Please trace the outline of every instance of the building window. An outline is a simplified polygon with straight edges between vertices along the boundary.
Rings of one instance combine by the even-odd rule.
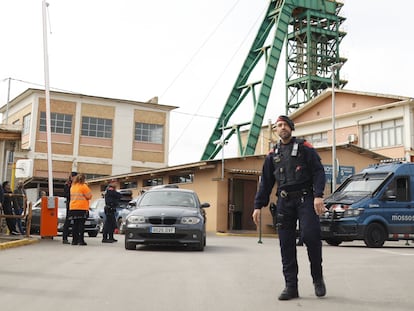
[[[85,177],[86,180],[90,179],[99,178],[105,177],[108,176],[108,175],[88,173],[84,173]]]
[[[147,187],[151,186],[162,185],[163,183],[163,178],[161,177],[157,177],[159,178],[144,179],[143,182],[143,187]]]
[[[135,141],[146,142],[161,144],[163,143],[163,125],[155,124],[150,124],[146,123],[136,122],[135,125]]]
[[[363,127],[363,145],[365,149],[371,149],[387,147],[395,146],[403,144],[403,119],[396,119],[365,125]]]
[[[112,120],[110,119],[105,119],[93,117],[82,117],[82,124],[81,135],[86,136],[92,137],[107,138],[112,138]]]
[[[170,176],[170,184],[183,183],[192,183],[194,178],[194,174],[190,173],[186,174],[174,175]]]
[[[323,132],[321,133],[316,133],[304,136],[303,138],[307,141],[314,146],[328,145],[326,144],[328,144],[327,133],[328,132]]]
[[[124,182],[123,183],[124,189],[136,189],[137,187],[137,182],[133,181],[126,181]]]
[[[55,113],[51,113],[50,119],[51,125],[51,133],[66,134],[72,134],[72,115],[67,114]],[[41,112],[40,117],[40,122],[39,131],[44,132],[46,132],[46,112]]]
[[[22,135],[24,135],[29,134],[30,128],[31,118],[31,114],[28,114],[23,117],[23,122]]]
[[[7,163],[10,164],[14,163],[14,152],[13,150],[9,150],[8,154]]]

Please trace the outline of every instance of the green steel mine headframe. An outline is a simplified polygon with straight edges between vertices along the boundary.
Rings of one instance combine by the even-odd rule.
[[[238,135],[239,152],[241,156],[254,155],[277,68],[284,43],[286,52],[286,114],[290,113],[318,95],[324,90],[331,87],[332,77],[331,66],[338,63],[343,63],[347,60],[339,56],[339,45],[346,33],[339,29],[346,18],[338,16],[343,4],[332,0],[270,0],[267,11],[230,94],[202,156],[201,160],[214,159],[228,139],[234,134]],[[229,120],[239,107],[246,99],[250,92],[252,96],[253,108],[253,115],[251,121],[235,125],[227,126]],[[347,81],[340,79],[339,68],[334,74],[336,88],[343,88]],[[245,142],[241,140],[240,127],[250,127]],[[260,69],[259,79],[254,80]]]

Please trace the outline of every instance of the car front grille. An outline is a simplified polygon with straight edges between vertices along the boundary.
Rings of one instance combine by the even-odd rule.
[[[149,223],[155,225],[171,225],[176,223],[177,219],[176,217],[150,217],[149,219]]]

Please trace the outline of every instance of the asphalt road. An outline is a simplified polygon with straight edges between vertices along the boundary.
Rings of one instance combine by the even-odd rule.
[[[371,249],[358,242],[348,243],[338,247],[324,245],[324,270],[328,295],[321,299],[314,296],[305,247],[297,248],[300,261],[299,290],[300,298],[290,301],[278,301],[277,297],[284,286],[281,270],[278,240],[274,238],[263,238],[261,245],[256,237],[242,237],[209,235],[205,252],[197,252],[174,248],[139,247],[136,251],[124,250],[123,235],[118,235],[119,243],[101,244],[101,238],[86,238],[87,246],[62,245],[60,237],[14,248],[0,250],[0,311],[17,310],[72,310],[87,311],[126,310],[156,311],[169,310],[185,311],[224,310],[250,311],[255,310],[327,310],[331,311],[346,310],[358,311],[381,310],[414,310],[413,278],[414,274],[414,244],[405,247],[405,242],[387,242],[383,248]]]

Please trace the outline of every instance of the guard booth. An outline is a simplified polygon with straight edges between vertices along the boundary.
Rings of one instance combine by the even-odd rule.
[[[58,215],[58,197],[45,197],[47,196],[41,198],[41,207],[40,228],[40,232],[41,238],[52,238],[57,235]]]

